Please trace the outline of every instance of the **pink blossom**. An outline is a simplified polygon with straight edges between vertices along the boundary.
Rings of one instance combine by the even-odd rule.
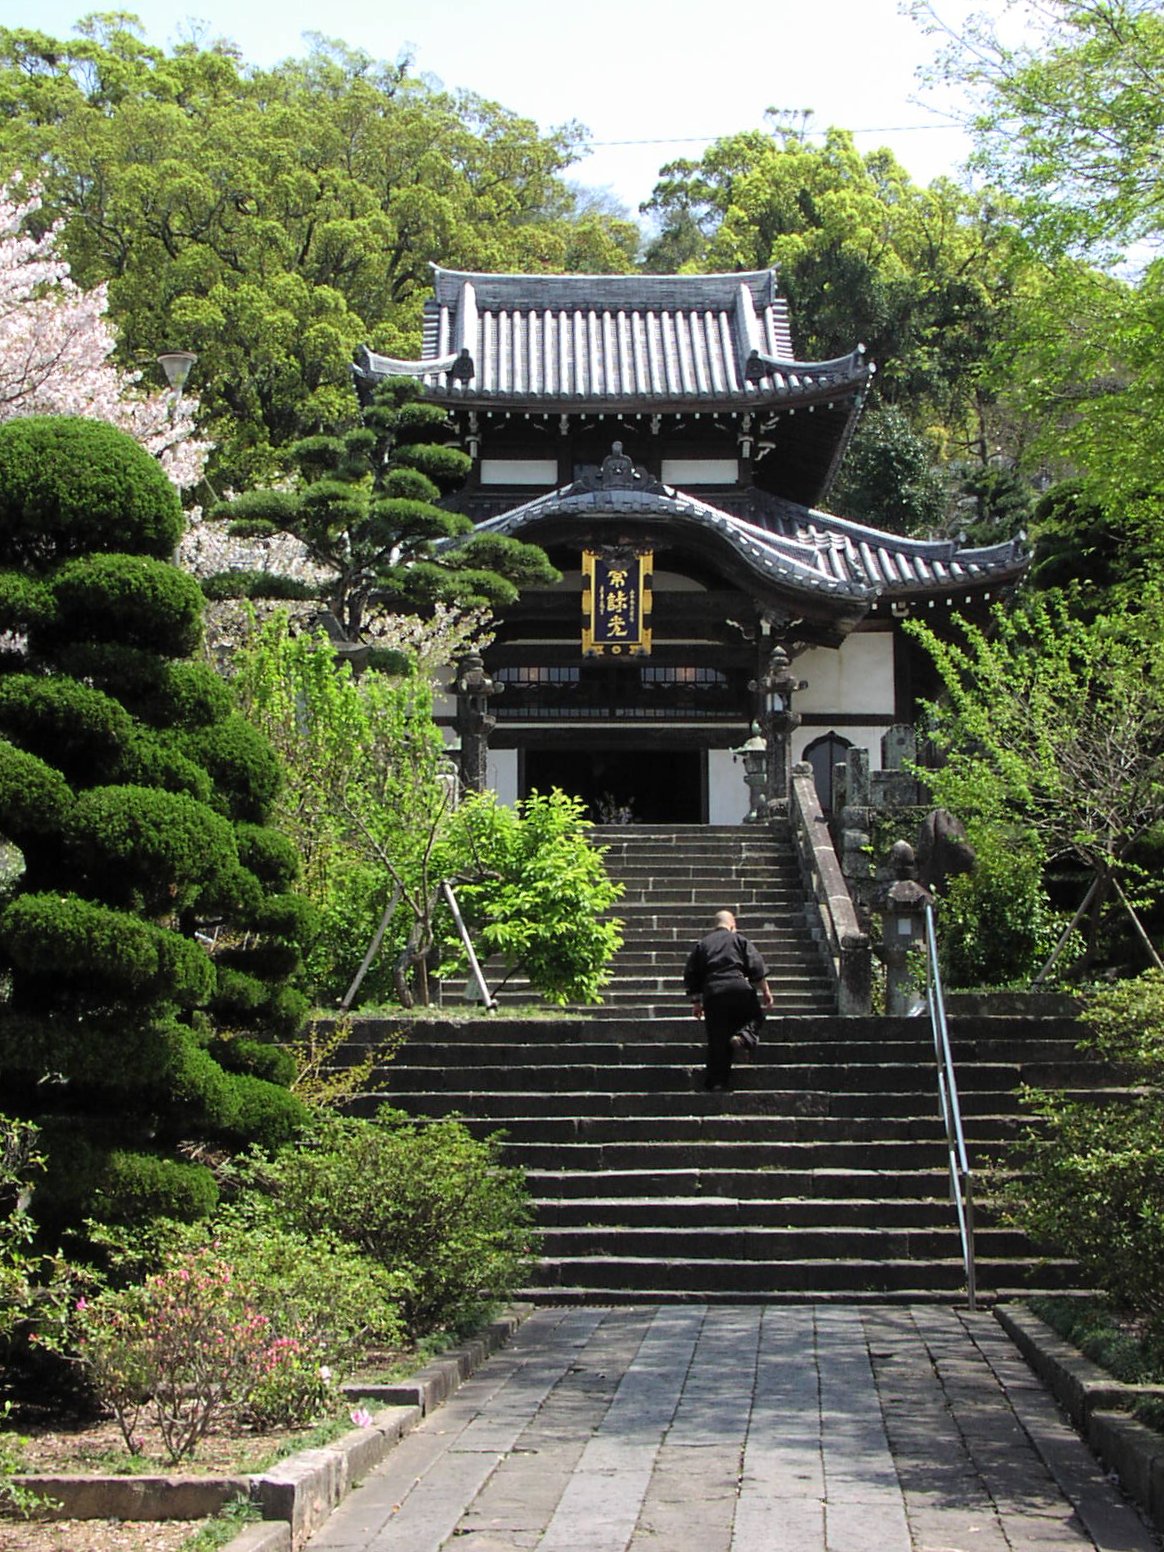
[[[31,414],[83,415],[112,423],[131,434],[159,459],[171,480],[181,488],[192,488],[201,478],[211,445],[193,436],[197,399],[160,392],[147,393],[139,387],[140,374],[117,368],[112,359],[116,341],[106,317],[107,295],[104,285],[84,292],[71,280],[68,264],[56,253],[61,228],[53,226],[38,240],[22,230],[25,219],[41,205],[37,193],[11,183],[0,187],[0,421]]]
[[[373,1426],[373,1419],[371,1414],[366,1408],[358,1407],[352,1409],[349,1415],[354,1425],[361,1428],[368,1428]]]

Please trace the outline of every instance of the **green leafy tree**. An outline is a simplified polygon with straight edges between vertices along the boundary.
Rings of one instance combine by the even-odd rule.
[[[436,938],[432,919],[439,876],[433,873],[432,850],[450,804],[450,786],[442,778],[440,737],[431,716],[431,690],[419,676],[353,675],[350,663],[338,664],[333,646],[324,637],[307,633],[292,635],[286,615],[270,619],[236,657],[233,687],[244,715],[270,738],[286,770],[286,780],[275,802],[274,818],[302,860],[302,889],[317,909],[316,929],[306,946],[306,964],[312,993],[320,1003],[335,1004],[347,989],[397,885],[402,892],[384,951],[363,985],[364,1000],[379,1000],[394,994],[400,953],[423,960]]]
[[[943,527],[948,512],[950,482],[936,465],[934,447],[912,427],[904,411],[889,405],[862,417],[839,477],[830,494],[830,506],[861,521],[893,532],[914,534]]]
[[[581,151],[583,131],[572,123],[543,135],[535,124],[473,93],[446,94],[411,74],[406,61],[386,65],[340,43],[315,36],[308,55],[265,70],[247,66],[229,42],[181,43],[170,54],[143,41],[136,18],[116,12],[89,18],[68,41],[30,29],[0,28],[0,170],[35,169],[44,186],[44,219],[62,219],[64,251],[81,286],[108,282],[109,307],[128,363],[180,345],[197,351],[202,430],[218,445],[210,476],[218,487],[246,488],[283,472],[287,444],[343,425],[353,409],[349,367],[354,347],[365,341],[393,356],[419,353],[421,304],[430,284],[430,263],[495,270],[626,269],[639,234],[621,215],[587,207],[560,176]]]
[[[355,676],[322,636],[292,634],[285,616],[265,624],[238,658],[235,689],[248,718],[270,734],[288,773],[274,813],[303,859],[303,888],[318,909],[320,926],[305,955],[313,989],[321,1004],[341,999],[381,924],[383,943],[360,988],[361,1001],[428,999],[428,967],[444,954],[443,972],[461,969],[460,947],[439,886],[452,879],[479,949],[502,956],[508,974],[520,969],[548,1001],[595,1000],[609,959],[618,945],[618,923],[602,918],[617,897],[596,850],[589,845],[576,802],[558,792],[508,809],[489,796],[467,796],[454,811],[454,784],[431,713],[431,692],[421,677]],[[384,920],[397,889],[397,907]]]
[[[1135,881],[1132,850],[1164,820],[1164,690],[1153,604],[1140,613],[1102,614],[1088,620],[1073,616],[1062,596],[1048,593],[1031,597],[1011,614],[997,608],[989,631],[962,621],[960,640],[944,641],[919,621],[906,627],[926,646],[942,678],[945,699],[927,708],[931,733],[945,763],[926,777],[938,803],[962,817],[974,838],[974,826],[1032,833],[1048,861],[1069,857],[1092,882],[1085,901],[1088,938],[1087,966],[1100,954],[1100,924],[1109,902],[1120,900],[1136,922],[1124,885]]]
[[[1164,271],[1157,255],[1164,221],[1158,168],[1164,143],[1164,21],[1155,0],[1050,0],[1026,10],[1023,41],[1010,45],[986,18],[976,18],[962,33],[950,33],[928,3],[917,12],[946,43],[940,69],[965,87],[980,171],[1011,195],[1014,223],[1038,263],[1038,280],[1019,293],[1012,330],[989,373],[1034,433],[1029,451],[1052,470],[1078,480],[1087,507],[1099,506],[1127,544],[1159,551],[1159,504],[1164,484],[1160,423],[1164,378],[1158,350]]]
[[[325,576],[321,590],[343,641],[359,643],[372,610],[407,612],[439,604],[502,606],[516,601],[521,587],[552,582],[559,577],[539,548],[513,540],[475,533],[470,519],[437,505],[441,495],[462,485],[472,462],[466,453],[447,443],[447,416],[440,406],[423,400],[421,387],[411,379],[397,377],[379,386],[360,426],[341,436],[318,436],[299,442],[293,450],[302,478],[296,490],[254,490],[214,510],[214,516],[229,519],[231,532],[247,539],[287,532],[303,544],[310,562]],[[213,596],[226,588],[244,588],[260,594],[271,587],[271,577],[228,574],[205,584]]]
[[[586,841],[585,803],[556,790],[549,794],[533,794],[514,808],[499,804],[492,794],[470,795],[449,822],[446,866],[462,880],[456,896],[480,950],[501,956],[507,976],[522,972],[534,990],[553,1003],[598,1002],[611,959],[622,943],[620,923],[609,914],[623,889],[607,876],[600,852]],[[459,941],[449,938],[445,955],[457,963]]]
[[[797,331],[796,349],[803,358],[830,359],[863,342],[878,367],[871,400],[907,415],[936,463],[962,458],[985,466],[1005,440],[983,368],[1008,316],[1010,300],[1022,272],[1022,257],[998,196],[976,198],[945,179],[920,189],[886,149],[861,156],[848,132],[830,128],[819,146],[807,143],[802,126],[790,127],[774,114],[772,133],[753,131],[717,140],[698,161],[682,160],[666,166],[646,208],[661,224],[660,234],[647,252],[646,267],[728,270],[775,266]]]
[[[183,522],[177,496],[156,462],[126,434],[97,422],[32,417],[0,427],[0,611],[11,642],[0,680],[0,833],[20,852],[23,865],[0,914],[0,950],[8,983],[0,1014],[0,1067],[10,1112],[39,1126],[48,1163],[37,1217],[63,1227],[84,1218],[196,1217],[212,1208],[217,1191],[210,1170],[181,1156],[189,1145],[285,1141],[305,1117],[304,1109],[286,1090],[289,1063],[273,1043],[299,1026],[305,1001],[293,988],[306,905],[292,890],[297,862],[290,847],[264,825],[280,781],[277,761],[266,742],[232,709],[229,692],[212,670],[188,659],[199,643],[202,602],[197,584],[168,561]]]

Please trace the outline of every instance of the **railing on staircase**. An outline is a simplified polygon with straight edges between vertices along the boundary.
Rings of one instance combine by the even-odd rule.
[[[946,1134],[951,1198],[957,1213],[969,1307],[972,1312],[976,1309],[976,1287],[972,1177],[966,1148],[956,1079],[950,1043],[938,957],[935,919],[932,903],[925,904],[925,929],[927,972],[926,1001],[929,1012],[937,1062],[940,1103]]]
[[[797,764],[793,769],[790,786],[789,816],[804,885],[818,905],[823,928],[826,953],[836,988],[838,1013],[848,1016],[861,1016],[871,1012],[872,958],[870,938],[862,929],[830,837],[809,763]]]

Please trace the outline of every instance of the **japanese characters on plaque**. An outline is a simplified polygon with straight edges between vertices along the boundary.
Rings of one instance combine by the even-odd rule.
[[[620,547],[582,551],[582,650],[585,655],[646,656],[651,652],[651,587],[653,552]]]

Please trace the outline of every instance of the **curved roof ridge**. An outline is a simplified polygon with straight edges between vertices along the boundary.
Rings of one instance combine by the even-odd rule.
[[[602,491],[576,485],[545,493],[476,525],[476,532],[511,533],[542,517],[591,513],[613,517],[630,513],[668,518],[673,521],[691,522],[714,531],[757,571],[818,593],[852,598],[870,604],[881,590],[863,577],[838,575],[826,566],[823,552],[809,544],[758,526],[673,487],[651,489],[619,488]]]
[[[814,525],[857,543],[871,543],[883,547],[888,545],[907,554],[933,559],[953,559],[959,552],[956,539],[930,539],[901,535],[850,519],[843,518],[816,508],[804,508],[805,517]]]

